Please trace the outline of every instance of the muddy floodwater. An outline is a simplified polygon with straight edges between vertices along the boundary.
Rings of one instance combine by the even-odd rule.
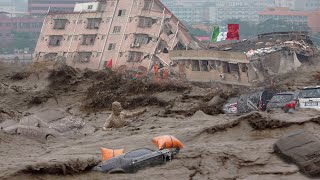
[[[205,87],[187,84],[173,83],[160,86],[156,85],[145,85],[141,82],[125,80],[118,76],[107,72],[96,72],[75,70],[71,68],[67,68],[60,71],[43,70],[36,73],[22,73],[25,69],[8,66],[0,65],[0,124],[7,127],[0,130],[0,179],[113,179],[117,180],[122,179],[169,179],[194,180],[209,179],[216,180],[235,179],[239,180],[310,179],[299,172],[298,167],[293,164],[288,164],[277,156],[273,151],[273,144],[281,137],[288,134],[303,131],[307,131],[320,136],[320,111],[301,110],[288,114],[278,111],[270,113],[254,112],[238,116],[223,115],[221,109],[223,104],[229,97],[240,92],[227,87],[216,85]],[[101,161],[100,147],[115,149],[123,149],[127,152],[139,148],[147,148],[156,149],[152,142],[152,138],[160,135],[172,135],[178,138],[185,146],[174,160],[161,166],[152,167],[141,170],[134,174],[104,174],[89,170]],[[84,125],[61,133],[56,137],[46,139],[31,138],[17,133],[8,127],[12,127],[22,119],[35,116],[49,124],[59,122],[69,116],[83,120]],[[120,101],[126,111],[140,110],[147,107],[148,111],[142,115],[129,119],[126,127],[103,132],[101,128],[110,113],[111,103],[116,100]],[[281,88],[287,85],[281,83]]]

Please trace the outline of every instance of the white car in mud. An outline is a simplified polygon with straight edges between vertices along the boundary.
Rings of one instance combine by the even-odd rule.
[[[317,86],[313,87],[306,87],[302,89],[301,90],[298,97],[299,97],[299,102],[298,100],[299,106],[297,107],[304,109],[315,109],[320,110],[320,86]]]

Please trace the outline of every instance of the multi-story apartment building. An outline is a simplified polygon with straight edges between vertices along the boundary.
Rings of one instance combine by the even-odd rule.
[[[286,7],[292,10],[316,10],[320,8],[320,1],[318,0],[275,0],[275,5],[278,7]]]
[[[1,0],[0,3],[0,12],[15,13],[23,13],[27,12],[27,1],[25,0]]]
[[[224,21],[228,20],[229,19],[239,19],[245,21],[250,21],[256,23],[258,23],[259,19],[258,12],[259,12],[264,9],[265,6],[274,6],[274,4],[272,0],[245,0],[247,1],[239,0],[225,0],[223,1],[217,1],[216,4],[216,11],[217,23],[220,24]]]
[[[67,13],[58,13],[50,12],[46,18],[36,48],[34,55],[36,61],[56,59],[59,56],[65,56],[68,65],[80,68],[103,69],[108,62],[113,61],[113,68],[127,69],[125,68],[137,68],[146,70],[154,63],[161,63],[167,66],[169,62],[168,50],[175,49],[195,49],[200,48],[200,45],[194,41],[183,24],[158,0],[100,0],[96,2],[76,4],[73,12]]]
[[[286,8],[280,7],[282,8],[267,8],[263,11],[259,12],[259,18],[260,22],[267,21],[265,20],[271,19],[287,21],[287,22],[299,25],[301,28],[306,27],[310,27],[312,32],[315,33],[320,32],[320,11],[295,11],[288,9],[290,8]]]
[[[51,10],[58,11],[73,11],[74,5],[79,2],[87,2],[91,0],[28,0],[28,10],[31,15],[36,16],[45,16],[48,11],[49,7],[50,7]]]
[[[209,2],[209,0],[161,0],[165,6],[181,20],[185,22],[190,23],[206,22],[210,21],[210,9],[212,5]]]
[[[7,47],[14,39],[15,38],[12,32],[23,32],[36,33],[40,32],[41,27],[42,25],[43,19],[38,17],[31,17],[27,15],[23,16],[22,15],[18,16],[14,14],[4,13],[0,13],[0,48]]]

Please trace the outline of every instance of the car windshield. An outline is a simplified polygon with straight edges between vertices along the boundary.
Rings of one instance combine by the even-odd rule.
[[[273,96],[271,100],[270,99],[270,103],[285,103],[291,101],[293,96],[292,94],[280,94],[282,95],[277,95]]]
[[[233,98],[229,99],[227,103],[229,104],[233,104],[237,102],[238,100],[238,98]]]
[[[149,149],[143,149],[145,148],[141,149],[134,150],[125,154],[125,158],[134,158],[146,155],[147,154],[152,153],[153,151]]]
[[[320,88],[316,88],[314,89],[308,89],[302,90],[300,94],[300,98],[320,98]]]

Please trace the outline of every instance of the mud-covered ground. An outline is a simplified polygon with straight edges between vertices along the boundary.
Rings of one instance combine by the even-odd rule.
[[[247,89],[233,89],[216,84],[203,86],[182,83],[178,81],[159,85],[145,85],[138,81],[127,80],[110,72],[101,72],[81,71],[66,67],[60,71],[43,70],[36,73],[16,67],[0,64],[0,123],[10,120],[18,122],[23,118],[32,115],[36,115],[51,123],[67,116],[72,116],[83,119],[86,124],[84,129],[46,140],[38,140],[15,134],[7,134],[0,130],[0,179],[134,179],[245,179],[249,180],[262,179],[309,179],[300,173],[296,166],[285,162],[277,157],[273,152],[273,143],[281,136],[305,130],[320,136],[320,114],[316,111],[296,111],[292,114],[285,114],[281,112],[274,112],[270,114],[254,112],[236,117],[221,114],[221,106],[229,96],[245,91]],[[166,134],[174,135],[184,143],[185,147],[173,161],[161,166],[144,169],[135,174],[105,174],[93,172],[89,170],[101,160],[100,147],[104,147],[114,149],[123,148],[127,151],[139,148],[155,148],[151,141],[153,137]],[[148,107],[147,113],[131,119],[127,127],[106,132],[101,131],[101,127],[110,113],[110,105],[115,100],[120,101],[128,111]],[[309,76],[314,78],[313,83],[319,76],[316,70],[289,82],[288,77],[279,77],[279,87],[291,89],[310,83]]]

